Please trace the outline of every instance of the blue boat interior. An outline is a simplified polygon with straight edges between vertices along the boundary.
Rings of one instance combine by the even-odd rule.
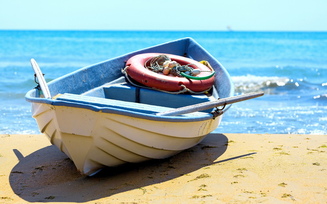
[[[45,103],[55,105],[64,105],[76,107],[80,106],[84,108],[91,109],[97,111],[109,111],[110,108],[121,111],[144,113],[155,113],[171,109],[218,99],[218,93],[220,98],[224,98],[233,95],[233,87],[229,75],[223,66],[195,41],[190,38],[185,38],[144,49],[86,67],[51,81],[48,85],[53,98],[49,99],[41,98],[38,90],[34,89],[26,94],[26,100],[35,103]],[[141,88],[133,86],[126,82],[124,77],[121,71],[125,66],[126,61],[132,56],[143,53],[168,53],[188,57],[198,61],[205,60],[209,62],[216,72],[215,78],[216,78],[210,98],[204,94],[197,95],[185,94],[171,94],[145,88]],[[207,114],[213,110],[207,110],[200,112]]]
[[[146,113],[151,114],[166,111],[172,108],[176,108],[214,100],[218,97],[217,92],[213,89],[209,97],[207,94],[192,95],[190,94],[172,94],[146,88],[137,87],[130,84],[125,81],[125,77],[121,77],[118,79],[81,94],[70,94],[68,93],[57,95],[56,100],[64,101],[79,104],[86,104],[98,107],[117,108],[126,110]],[[202,112],[211,112],[211,109]]]

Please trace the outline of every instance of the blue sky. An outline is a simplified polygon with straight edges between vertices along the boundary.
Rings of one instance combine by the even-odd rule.
[[[213,30],[224,31],[230,29],[237,31],[327,31],[327,0],[163,0],[159,1],[153,0],[92,0],[88,1],[80,0],[0,0],[0,29],[59,30]]]

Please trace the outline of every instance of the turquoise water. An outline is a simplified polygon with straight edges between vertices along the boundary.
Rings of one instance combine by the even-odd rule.
[[[136,50],[184,37],[192,37],[222,63],[229,72],[235,84],[236,94],[246,93],[261,90],[265,91],[265,96],[260,98],[236,104],[226,113],[220,126],[216,131],[226,133],[270,133],[327,134],[327,32],[187,32],[109,31],[0,31],[0,134],[27,133],[39,133],[36,122],[31,116],[30,105],[24,98],[25,93],[36,86],[34,82],[32,69],[29,61],[31,57],[36,59],[45,75],[46,80],[49,81],[85,66],[92,64]]]

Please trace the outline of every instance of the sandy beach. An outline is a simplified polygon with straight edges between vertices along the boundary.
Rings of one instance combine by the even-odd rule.
[[[94,177],[86,177],[79,174],[70,160],[54,146],[52,146],[45,135],[0,135],[1,146],[0,151],[0,203],[58,202],[113,203],[327,203],[327,135],[283,135],[261,134],[213,134],[198,145],[171,158],[164,160],[157,160],[139,164],[127,165],[115,168],[106,168]]]

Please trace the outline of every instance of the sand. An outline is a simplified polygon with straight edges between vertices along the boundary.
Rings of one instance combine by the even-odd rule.
[[[213,134],[200,144],[171,158],[164,160],[157,160],[139,164],[130,165],[114,168],[106,168],[94,177],[86,177],[79,174],[70,160],[54,146],[52,146],[45,135],[0,135],[0,203],[59,202],[114,203],[271,203],[327,203],[327,135],[283,135],[261,134]]]

